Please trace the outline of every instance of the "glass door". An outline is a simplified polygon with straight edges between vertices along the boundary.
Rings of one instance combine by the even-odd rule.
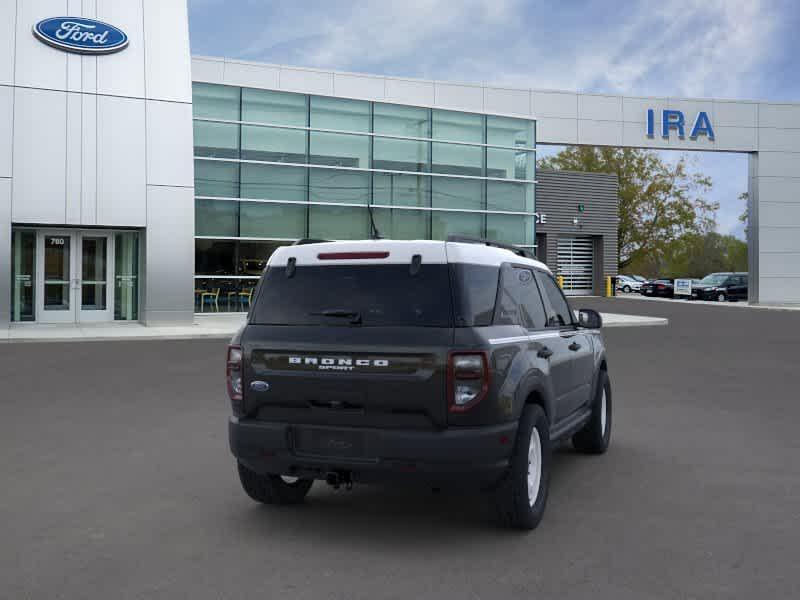
[[[73,234],[66,232],[40,232],[37,245],[38,263],[40,267],[37,279],[37,307],[38,321],[44,323],[70,323],[75,321],[75,307],[73,290],[77,284],[73,262],[73,253],[74,245]]]
[[[112,262],[108,259],[111,255],[111,235],[106,233],[85,232],[77,234],[80,244],[79,284],[76,288],[80,322],[86,322],[109,321],[113,320],[113,290],[109,283],[112,279]]]

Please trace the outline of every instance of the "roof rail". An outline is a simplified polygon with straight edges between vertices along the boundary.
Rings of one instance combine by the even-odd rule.
[[[466,236],[456,235],[449,235],[446,241],[449,242],[466,243],[475,244],[504,249],[508,250],[519,256],[528,258],[538,260],[533,252],[523,248],[509,244],[502,243],[491,240],[480,238],[474,238]]]
[[[309,238],[305,238],[294,241],[291,245],[294,246],[306,245],[310,244],[321,243],[329,242],[331,240],[319,239]]]

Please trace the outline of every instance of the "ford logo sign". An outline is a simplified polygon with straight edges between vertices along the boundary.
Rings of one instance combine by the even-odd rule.
[[[38,22],[33,28],[34,35],[41,41],[56,48],[64,51],[85,54],[107,54],[119,51],[128,46],[128,36],[120,29],[104,22],[91,19],[76,17],[51,17]]]

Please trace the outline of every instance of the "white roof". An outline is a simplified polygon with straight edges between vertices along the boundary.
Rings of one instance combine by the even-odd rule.
[[[409,264],[415,254],[421,255],[422,263],[433,264],[460,263],[498,266],[506,262],[529,265],[550,272],[549,268],[542,262],[518,255],[508,249],[489,246],[478,243],[450,242],[430,240],[364,240],[323,242],[292,246],[284,246],[277,249],[269,259],[269,266],[281,267],[286,266],[289,258],[294,258],[297,266],[319,265],[366,264]],[[347,257],[346,253],[387,253],[389,255],[370,258],[357,258]],[[346,254],[338,258],[321,258],[319,256],[331,253]]]

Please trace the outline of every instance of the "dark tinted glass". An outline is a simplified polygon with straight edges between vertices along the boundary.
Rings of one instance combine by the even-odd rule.
[[[538,278],[544,295],[546,295],[553,312],[548,312],[547,319],[547,327],[558,327],[571,324],[573,321],[571,311],[566,299],[554,280],[551,276],[544,273],[539,273]]]
[[[451,268],[453,273],[454,291],[456,310],[456,326],[486,326],[491,325],[495,307],[499,274],[499,268],[494,266],[463,264],[452,264]]]
[[[495,319],[495,324],[517,324],[528,329],[544,328],[546,319],[544,309],[532,270],[514,267],[508,267],[503,270],[500,292],[500,304]]]
[[[422,265],[417,275],[411,275],[410,264],[394,265],[372,265],[310,266],[296,267],[293,277],[287,277],[286,268],[269,268],[265,276],[254,309],[252,322],[256,324],[350,326],[416,326],[447,327],[451,325],[450,283],[447,265]],[[321,314],[326,311],[338,311],[349,314],[342,316],[328,316]],[[360,324],[350,325],[359,318]]]

